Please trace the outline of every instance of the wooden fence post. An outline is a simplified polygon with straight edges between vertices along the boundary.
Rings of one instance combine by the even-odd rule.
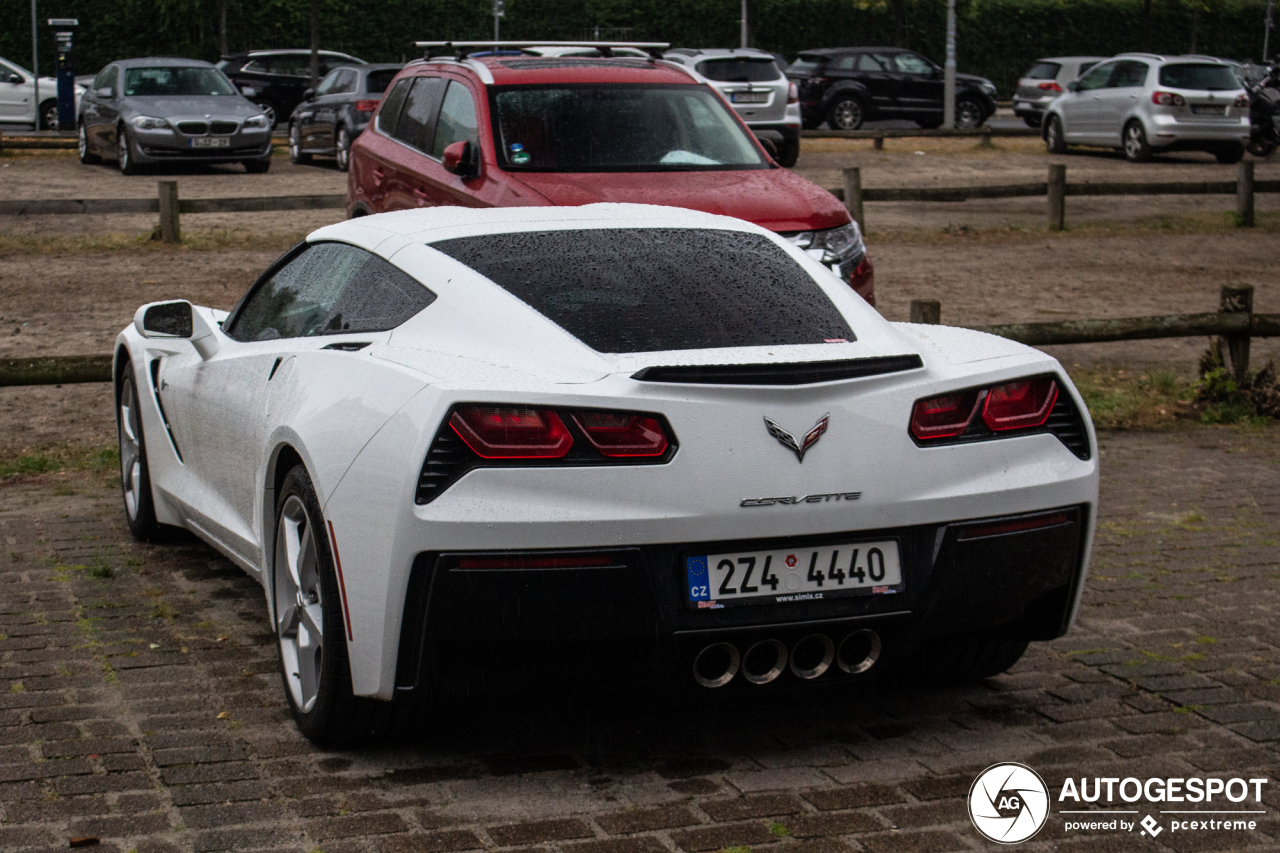
[[[168,179],[158,181],[158,201],[161,239],[167,243],[181,243],[181,237],[179,211],[178,186],[177,180]]]
[[[911,300],[910,305],[910,322],[921,324],[940,325],[940,302],[936,300]]]
[[[878,151],[883,150],[885,137],[883,131],[878,131],[873,140],[873,148]]]
[[[866,230],[863,210],[861,180],[859,167],[850,167],[843,170],[844,203],[852,218],[858,225],[861,232],[865,234]]]
[[[1250,160],[1241,160],[1238,165],[1237,190],[1237,226],[1242,227],[1253,227],[1255,223],[1254,210],[1254,162]]]
[[[1221,289],[1220,302],[1220,313],[1252,313],[1254,289],[1252,285],[1223,285]],[[1238,382],[1243,381],[1247,373],[1250,351],[1250,335],[1247,329],[1243,333],[1224,336],[1230,357],[1232,369]]]
[[[1048,227],[1050,231],[1062,231],[1065,226],[1065,200],[1066,168],[1065,164],[1049,164],[1047,191],[1048,199]]]
[[[992,132],[990,126],[984,126],[980,139],[980,147],[985,148],[992,148]]]

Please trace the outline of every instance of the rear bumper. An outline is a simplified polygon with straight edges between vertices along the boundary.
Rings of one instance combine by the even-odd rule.
[[[855,631],[871,629],[883,642],[880,660],[890,659],[931,638],[983,634],[1012,639],[1047,640],[1066,633],[1084,569],[1092,505],[1084,504],[1012,517],[1028,529],[992,533],[991,524],[1011,520],[1007,517],[825,535],[725,542],[635,546],[586,551],[518,552],[530,556],[598,554],[607,568],[513,569],[461,569],[463,558],[516,556],[517,552],[423,552],[415,559],[409,580],[396,669],[396,691],[420,690],[433,681],[451,682],[466,677],[466,669],[503,662],[519,667],[538,661],[550,647],[587,650],[598,644],[626,643],[644,645],[677,682],[694,688],[693,661],[701,651],[716,643],[730,643],[741,655],[760,641],[776,640],[789,650],[805,636],[827,636],[835,649]],[[810,547],[833,541],[897,539],[903,572],[902,590],[835,598],[717,607],[688,601],[684,557],[718,552]],[[770,685],[826,684],[863,675],[834,665],[810,680],[787,670]],[[734,689],[760,689],[739,676],[724,686]],[[533,660],[522,660],[522,651],[531,651]]]
[[[1181,147],[1201,147],[1196,143],[1248,143],[1252,127],[1247,116],[1235,120],[1197,121],[1179,120],[1173,115],[1154,115],[1149,118],[1148,142],[1154,147],[1163,147],[1174,145]]]

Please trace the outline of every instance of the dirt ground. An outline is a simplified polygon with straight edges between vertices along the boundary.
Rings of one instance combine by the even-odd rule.
[[[878,307],[888,319],[906,320],[910,299],[940,299],[944,322],[961,325],[1216,311],[1220,284],[1247,283],[1256,286],[1255,311],[1280,313],[1280,289],[1274,274],[1280,239],[1269,227],[1254,230],[1151,228],[1150,219],[1159,212],[1212,219],[1235,207],[1232,196],[1068,200],[1068,224],[1092,210],[1092,220],[1120,223],[1114,230],[1096,225],[1056,235],[1043,231],[1044,199],[1019,199],[953,204],[867,204],[869,250],[877,268]],[[341,211],[183,216],[184,232],[206,235],[219,228],[241,235],[253,246],[169,247],[137,242],[156,224],[151,216],[97,216],[0,217],[0,358],[109,352],[115,336],[142,302],[177,297],[228,309],[253,279],[299,235],[341,217]],[[872,152],[869,142],[818,141],[807,142],[797,171],[825,185],[838,184],[840,167],[862,164],[864,186],[992,184],[1039,180],[1051,159],[1068,161],[1068,180],[1228,180],[1236,170],[1205,155],[1181,153],[1138,167],[1110,154],[1084,153],[1049,159],[1034,141],[1009,140],[987,150],[966,141],[888,140],[884,152]],[[0,450],[60,443],[103,444],[114,438],[109,391],[104,385],[0,389]],[[150,195],[157,176],[125,177],[107,166],[85,167],[67,156],[0,158],[0,197],[105,197]],[[266,176],[249,176],[237,167],[195,169],[179,176],[183,197],[343,192],[346,177],[329,166],[295,167],[280,157]],[[1068,367],[1113,364],[1171,368],[1189,376],[1205,340],[1172,340],[1051,348]],[[1254,341],[1254,362],[1280,355],[1280,339]],[[1280,162],[1257,163],[1257,179],[1280,179]],[[1274,194],[1259,196],[1259,210],[1280,209]],[[104,235],[118,241],[106,250],[91,241]]]

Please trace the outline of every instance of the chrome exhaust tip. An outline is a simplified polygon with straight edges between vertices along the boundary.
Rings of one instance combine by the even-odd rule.
[[[859,674],[867,671],[877,662],[882,650],[882,641],[877,633],[868,629],[861,629],[850,634],[842,640],[836,657],[837,665],[847,674]]]
[[[767,684],[779,677],[786,668],[788,657],[786,647],[777,639],[767,639],[754,643],[743,656],[741,669],[744,678],[750,683],[760,685]]]
[[[828,670],[835,656],[834,644],[830,638],[822,634],[811,634],[802,638],[793,646],[790,656],[790,669],[799,678],[809,680],[819,677]]]
[[[698,653],[693,662],[693,675],[698,684],[707,688],[717,688],[728,684],[738,672],[741,664],[741,657],[735,646],[726,642],[719,642],[707,646]]]

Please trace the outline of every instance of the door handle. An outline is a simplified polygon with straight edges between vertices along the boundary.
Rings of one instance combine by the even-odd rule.
[[[373,184],[374,182],[375,187],[380,187],[384,181],[385,175],[381,168],[375,166],[372,170]]]
[[[415,187],[413,190],[413,194],[418,201],[420,205],[425,205],[429,198],[427,193],[420,189]]]

